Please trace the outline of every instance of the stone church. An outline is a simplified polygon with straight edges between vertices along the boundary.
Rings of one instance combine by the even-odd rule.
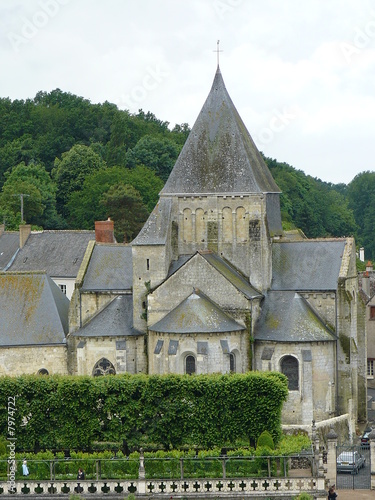
[[[116,374],[125,372],[157,374],[174,373],[201,374],[275,370],[285,374],[289,382],[289,397],[283,409],[283,422],[287,424],[306,424],[349,413],[354,420],[366,419],[366,342],[363,305],[358,292],[355,244],[353,238],[309,240],[296,233],[283,233],[280,210],[280,191],[230,98],[218,66],[209,94],[167,181],[160,194],[159,202],[138,235],[130,245],[113,244],[113,223],[109,220],[98,223],[98,237],[89,243],[76,282],[69,310],[69,332],[66,337],[66,372],[71,374],[94,375]]]

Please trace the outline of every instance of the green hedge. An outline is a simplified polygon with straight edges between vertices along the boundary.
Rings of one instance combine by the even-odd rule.
[[[144,375],[121,375],[102,377],[42,376],[0,377],[0,435],[7,436],[7,414],[8,397],[16,397],[15,434],[18,450],[53,449],[90,449],[94,441],[126,442],[129,447],[138,448],[142,446],[146,448],[156,444],[168,449],[186,446],[199,446],[205,448],[216,446],[232,446],[240,441],[255,442],[263,430],[268,430],[277,444],[281,434],[281,411],[288,394],[286,377],[279,373],[271,372],[252,372],[245,374],[187,376],[183,375],[148,376]]]
[[[268,475],[268,457],[270,457],[271,476],[283,475],[287,470],[288,456],[298,454],[303,450],[311,450],[311,442],[305,434],[295,436],[283,436],[277,449],[273,450],[258,447],[256,450],[252,448],[228,450],[226,456],[222,456],[220,447],[209,450],[175,450],[151,452],[145,452],[145,467],[147,479],[155,478],[160,479],[165,478],[176,479],[180,477],[181,471],[181,458],[183,462],[183,470],[185,478],[222,477],[222,460],[226,461],[226,477],[252,477]],[[97,472],[101,479],[137,479],[139,468],[139,453],[135,452],[126,457],[119,451],[116,456],[111,452],[89,453],[77,452],[71,452],[71,459],[64,459],[64,453],[41,452],[36,454],[30,453],[16,453],[17,469],[17,478],[22,477],[22,459],[27,458],[30,474],[29,479],[36,480],[47,480],[50,476],[50,464],[52,460],[55,479],[75,479],[79,466],[85,471],[86,479],[95,479]],[[0,480],[7,480],[7,454],[0,455]],[[98,471],[95,467],[98,462]]]

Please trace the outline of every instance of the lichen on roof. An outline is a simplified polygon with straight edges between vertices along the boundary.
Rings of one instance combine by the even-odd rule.
[[[39,272],[29,273],[8,273],[0,273],[0,308],[1,312],[0,331],[0,345],[5,346],[60,344],[65,343],[65,336],[68,332],[68,315],[69,301],[56,284],[44,273]]]
[[[170,175],[161,193],[162,195],[179,194],[230,193],[279,193],[280,191],[263,159],[235,107],[227,91],[219,68],[218,67],[211,90],[182,150]]]
[[[220,333],[245,330],[245,326],[239,324],[204,294],[200,291],[194,290],[189,296],[163,318],[148,329],[156,332],[171,333]]]
[[[285,342],[303,342],[334,341],[335,337],[334,333],[324,322],[305,299],[300,294],[293,291],[270,291],[266,296],[263,303],[260,317],[255,326],[254,333],[255,340],[263,340]]]

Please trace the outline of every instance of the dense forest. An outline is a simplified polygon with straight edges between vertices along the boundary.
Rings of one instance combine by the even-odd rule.
[[[57,89],[49,93],[39,91],[34,99],[20,100],[0,99],[0,222],[4,222],[8,230],[16,229],[21,221],[21,200],[23,208],[23,220],[37,228],[52,229],[94,229],[94,220],[102,220],[110,216],[114,220],[117,240],[130,242],[137,234],[158,200],[158,196],[190,131],[188,124],[175,125],[172,129],[169,123],[158,119],[150,112],[139,111],[136,115],[120,110],[112,103],[92,104],[88,100]],[[375,215],[375,172],[366,171],[359,174],[348,185],[327,183],[307,175],[289,165],[270,158],[264,158],[282,192],[281,205],[284,229],[299,228],[309,237],[333,237],[354,235],[358,246],[364,246],[367,259],[375,259],[375,234],[372,223]]]

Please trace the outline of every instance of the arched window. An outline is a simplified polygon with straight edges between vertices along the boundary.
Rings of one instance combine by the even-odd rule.
[[[196,370],[195,363],[195,357],[191,355],[189,355],[186,357],[185,364],[186,370],[186,374],[190,374],[188,375],[194,374]]]
[[[235,355],[234,353],[230,353],[229,357],[230,359],[230,371],[231,373],[235,373],[236,371],[236,360]]]
[[[115,369],[113,365],[110,361],[105,358],[101,358],[95,365],[93,371],[93,376],[111,375],[115,375],[116,373]]]
[[[199,208],[196,211],[195,223],[196,225],[196,241],[198,245],[206,240],[206,230],[205,219],[204,210]]]
[[[236,210],[236,238],[238,243],[246,242],[247,240],[247,235],[248,235],[246,223],[246,212],[244,207],[238,207]]]
[[[298,361],[295,357],[291,356],[285,356],[281,361],[281,371],[288,379],[288,388],[290,391],[299,389],[299,365]]]
[[[222,235],[223,242],[228,242],[232,243],[233,239],[232,230],[233,232],[233,225],[232,218],[233,220],[232,212],[231,208],[227,207],[224,207],[222,213],[222,229],[223,237]]]
[[[47,369],[43,368],[42,368],[38,370],[37,374],[40,375],[49,375],[49,373]]]
[[[186,208],[183,212],[183,238],[185,242],[190,243],[193,241],[192,228],[192,213],[190,209]]]

